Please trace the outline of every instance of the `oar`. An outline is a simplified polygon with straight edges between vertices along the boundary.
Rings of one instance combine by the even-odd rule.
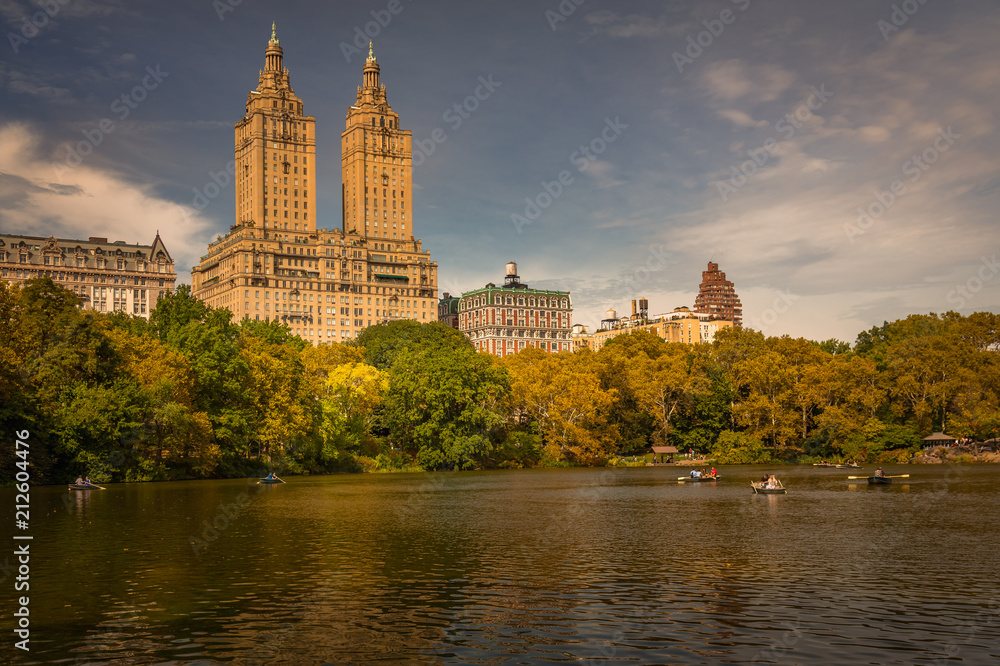
[[[846,478],[851,479],[866,479],[869,477],[865,476],[849,476]]]
[[[909,478],[910,474],[905,474],[901,475],[894,475],[886,477],[887,478]]]
[[[92,487],[104,490],[105,488],[95,484],[91,483],[85,483],[84,485],[92,486]]]

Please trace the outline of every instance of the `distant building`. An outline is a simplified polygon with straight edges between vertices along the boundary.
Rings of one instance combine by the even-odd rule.
[[[317,181],[316,117],[305,115],[304,103],[292,89],[289,70],[283,66],[283,51],[273,26],[258,84],[247,96],[244,115],[235,125],[235,163],[236,219],[228,234],[211,243],[192,273],[193,295],[211,306],[228,308],[238,320],[277,321],[288,326],[293,334],[318,345],[354,338],[366,327],[398,319],[428,322],[436,320],[437,292],[437,266],[414,233],[412,214],[412,148],[410,131],[400,129],[400,117],[387,102],[385,85],[380,82],[380,67],[370,46],[363,68],[363,79],[347,112],[340,148],[343,209],[335,216],[341,228],[318,227],[317,182],[329,188],[330,177]]]
[[[608,310],[609,318],[602,321],[603,328],[593,334],[590,346],[594,351],[598,351],[610,340],[617,336],[639,330],[646,330],[669,342],[692,344],[711,342],[718,331],[724,328],[733,328],[733,321],[712,320],[710,315],[693,312],[688,307],[680,307],[671,312],[654,316],[650,319],[642,318],[616,319],[614,310]]]
[[[97,237],[81,240],[7,234],[0,234],[0,278],[11,283],[47,276],[81,298],[83,308],[103,312],[122,312],[148,318],[159,298],[174,291],[176,280],[174,262],[157,233],[151,245],[130,244],[120,240],[109,243],[107,238]]]
[[[574,324],[571,329],[572,351],[577,352],[584,348],[593,349],[593,337],[590,333],[586,325],[580,324]]]
[[[734,283],[726,279],[726,274],[719,270],[718,264],[710,262],[707,270],[702,272],[702,281],[694,305],[694,312],[708,315],[714,319],[733,322],[734,326],[738,328],[742,326],[742,307],[741,302],[735,290]]]
[[[462,294],[459,304],[459,328],[473,343],[477,349],[499,356],[511,355],[528,347],[535,347],[551,353],[571,350],[572,305],[569,292],[531,289],[519,281],[516,264],[510,261],[507,265],[504,285],[499,287],[491,282],[480,289]]]
[[[453,328],[459,329],[459,313],[458,306],[461,298],[451,296],[449,292],[445,292],[439,301],[438,310],[438,319]]]

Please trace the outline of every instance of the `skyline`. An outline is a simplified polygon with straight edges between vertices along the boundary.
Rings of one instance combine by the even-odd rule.
[[[148,242],[158,228],[184,282],[208,243],[234,223],[232,181],[214,196],[212,173],[223,174],[232,158],[232,131],[263,61],[272,21],[276,21],[294,91],[317,121],[318,227],[340,226],[339,136],[372,38],[390,103],[414,140],[414,232],[440,265],[439,293],[459,294],[501,279],[506,261],[515,261],[530,287],[572,291],[575,322],[595,326],[609,307],[624,312],[633,298],[648,298],[653,313],[693,304],[706,263],[716,261],[737,287],[746,325],[771,334],[848,340],[869,327],[913,313],[1000,309],[995,213],[1000,180],[994,131],[999,48],[990,39],[1000,25],[1000,10],[988,3],[848,3],[805,10],[789,2],[764,5],[746,0],[716,2],[508,3],[501,7],[392,0],[342,8],[306,2],[261,7],[227,1],[128,6],[119,1],[69,0],[28,37],[23,17],[39,15],[40,5],[10,0],[0,3],[7,30],[0,70],[0,228],[3,232]],[[76,167],[67,146],[91,145]]]

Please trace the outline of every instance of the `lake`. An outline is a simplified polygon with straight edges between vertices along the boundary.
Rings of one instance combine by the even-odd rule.
[[[857,472],[808,466],[721,467],[717,483],[678,484],[685,468],[569,469],[448,473],[289,477],[285,485],[259,486],[252,480],[199,481],[106,486],[108,490],[80,492],[41,486],[31,490],[31,653],[13,650],[10,628],[11,580],[5,580],[3,661],[39,664],[321,664],[325,663],[476,664],[602,663],[713,664],[723,663],[1000,664],[1000,466],[890,466],[888,474],[911,474],[890,486],[874,487],[846,479]],[[788,488],[788,495],[754,496],[749,482],[774,471]],[[7,525],[13,524],[14,490],[2,489]]]

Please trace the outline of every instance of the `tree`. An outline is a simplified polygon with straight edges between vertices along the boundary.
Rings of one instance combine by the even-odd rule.
[[[632,383],[640,405],[657,420],[656,439],[662,444],[669,444],[672,421],[682,408],[692,408],[697,398],[707,394],[711,384],[708,374],[708,358],[704,350],[679,343],[666,345],[663,353],[654,358],[642,354],[636,357],[631,368],[633,375]]]
[[[323,456],[328,459],[336,459],[341,452],[358,454],[362,444],[370,435],[389,384],[388,374],[366,364],[356,362],[341,364],[332,369],[324,383],[323,396],[320,400],[321,410],[320,430],[323,438]]]
[[[589,352],[549,354],[534,348],[528,348],[513,356],[507,357],[502,361],[511,373],[515,413],[521,412],[537,422],[544,439],[546,453],[551,459],[588,463],[608,456],[615,451],[620,438],[617,429],[608,420],[608,415],[616,399],[616,389],[603,389],[599,379],[600,366],[595,354]]]
[[[383,420],[393,444],[416,454],[418,462],[426,469],[456,468],[465,469],[474,467],[493,449],[493,440],[501,433],[510,393],[509,375],[498,366],[492,356],[477,353],[470,344],[453,345],[449,335],[436,338],[431,331],[429,344],[404,348],[397,352],[389,373],[389,388],[385,395]]]
[[[244,387],[246,400],[247,437],[249,442],[257,445],[256,456],[283,462],[296,445],[301,445],[309,432],[312,424],[312,415],[307,407],[308,386],[304,380],[304,371],[298,348],[287,340],[272,342],[266,337],[258,337],[251,328],[243,328],[239,338],[239,355],[246,370]]]

